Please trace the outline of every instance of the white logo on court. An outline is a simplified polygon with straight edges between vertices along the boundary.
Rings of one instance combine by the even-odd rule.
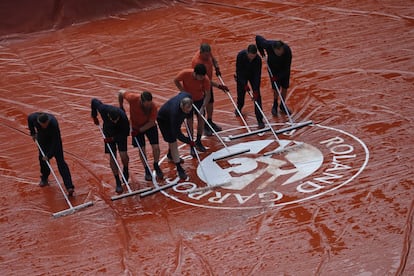
[[[265,206],[281,206],[296,203],[314,198],[335,190],[349,183],[359,175],[366,166],[369,158],[369,151],[365,144],[355,136],[339,129],[318,125],[309,126],[314,130],[306,132],[306,141],[299,141],[294,136],[292,140],[281,139],[278,141],[263,137],[252,141],[240,142],[211,153],[198,164],[196,174],[197,178],[187,182],[177,184],[173,189],[163,191],[164,194],[179,202],[200,207],[223,209],[244,209],[261,208]],[[274,150],[290,143],[302,145],[294,150],[266,156],[264,153]],[[242,151],[249,148],[249,152],[217,161],[213,161],[219,156],[223,156],[230,152]],[[193,193],[187,193],[192,189],[206,186],[220,186],[211,190],[204,190]]]
[[[265,173],[273,175],[260,185],[261,189],[270,184],[275,183],[278,177],[284,175],[293,174],[290,178],[279,185],[285,185],[309,176],[319,168],[323,162],[323,155],[320,150],[310,145],[305,145],[293,151],[283,154],[284,158],[280,158],[280,154],[269,156],[256,156],[261,152],[273,144],[280,145],[274,140],[260,140],[242,143],[226,148],[220,150],[211,154],[201,161],[201,165],[198,166],[197,173],[200,179],[209,185],[220,185],[224,183],[231,183],[222,187],[225,189],[243,190],[246,186],[255,182],[255,180]],[[214,157],[225,155],[227,151],[244,149],[245,148],[251,149],[249,153],[242,156],[234,157],[225,161],[231,166],[223,169],[220,165],[220,162],[213,161]],[[288,162],[295,168],[282,169]],[[288,144],[288,140],[280,140],[281,144]],[[266,165],[262,168],[258,168],[260,163]]]

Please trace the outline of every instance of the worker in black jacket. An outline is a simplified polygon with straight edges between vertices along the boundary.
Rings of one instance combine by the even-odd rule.
[[[274,102],[272,108],[272,113],[275,117],[277,115],[278,103],[278,94],[276,90],[275,83],[282,94],[281,95],[286,104],[287,89],[289,88],[291,68],[292,58],[292,53],[291,49],[287,44],[280,40],[267,40],[263,37],[257,34],[256,39],[256,43],[259,51],[263,58],[265,55],[265,50],[267,55],[267,61],[271,74],[269,73],[271,79],[271,83],[274,94]],[[280,102],[280,111],[285,114],[291,114],[290,110]]]
[[[99,112],[103,121],[103,128],[105,148],[105,153],[110,153],[108,145],[116,158],[117,148],[123,165],[123,173],[124,177],[128,182],[129,174],[128,167],[129,161],[129,157],[127,153],[127,140],[130,130],[130,125],[126,113],[120,108],[115,106],[104,104],[98,99],[95,98],[91,100],[91,115],[95,124],[99,126],[99,121],[97,117],[98,112]],[[116,193],[123,193],[118,167],[115,160],[111,156],[110,161],[110,166],[115,178],[116,184]]]
[[[195,142],[191,139],[183,134],[181,130],[182,123],[191,116],[193,102],[190,94],[185,92],[180,92],[179,94],[173,97],[161,106],[158,112],[157,121],[160,130],[164,140],[169,144],[169,151],[167,156],[169,160],[175,163],[178,175],[181,179],[186,180],[187,175],[181,165],[181,161],[179,157],[177,139],[184,143],[188,143],[191,147],[195,147]]]
[[[59,125],[57,119],[52,114],[41,112],[36,112],[28,115],[28,125],[32,138],[37,141],[44,154],[44,157],[39,148],[39,155],[40,171],[41,173],[39,186],[42,187],[49,185],[48,181],[48,177],[50,174],[50,169],[47,163],[51,158],[55,157],[59,172],[62,177],[64,184],[69,196],[72,196],[74,192],[74,186],[72,182],[70,170],[64,158],[62,142]]]
[[[247,48],[239,52],[236,59],[236,70],[235,79],[237,83],[237,107],[241,113],[241,111],[244,105],[246,92],[251,90],[248,83],[250,83],[253,97],[255,101],[256,101],[260,108],[262,108],[262,101],[260,91],[261,76],[262,62],[260,56],[257,55],[257,48],[255,44],[250,44]],[[264,128],[263,116],[258,107],[255,104],[255,113],[259,128]],[[235,111],[237,117],[239,112]]]

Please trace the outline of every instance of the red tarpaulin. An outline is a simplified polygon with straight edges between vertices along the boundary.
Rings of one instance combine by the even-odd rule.
[[[414,260],[411,248],[413,237],[413,134],[414,104],[412,94],[414,79],[413,37],[414,5],[409,1],[225,1],[3,1],[0,5],[0,118],[1,161],[0,246],[0,271],[2,275],[82,275],[86,274],[129,275],[414,275]],[[118,90],[123,89],[134,92],[151,91],[158,107],[178,92],[173,80],[180,70],[191,67],[191,60],[202,42],[210,43],[232,98],[236,101],[236,85],[233,78],[237,53],[254,42],[257,34],[269,39],[281,39],[290,45],[293,55],[291,77],[287,100],[294,123],[312,120],[314,124],[276,137],[271,132],[235,140],[227,138],[247,131],[226,94],[214,88],[215,106],[213,120],[224,129],[219,133],[230,150],[248,148],[250,152],[217,162],[211,161],[213,157],[227,152],[215,135],[202,140],[208,151],[200,154],[201,163],[190,156],[188,146],[179,143],[185,169],[191,177],[187,182],[148,197],[135,196],[113,201],[115,185],[101,135],[91,119],[90,100],[95,97],[108,104],[118,105]],[[93,205],[66,216],[54,219],[51,214],[67,209],[68,205],[53,177],[49,176],[50,186],[39,188],[39,169],[37,148],[28,134],[27,115],[37,111],[46,111],[55,115],[60,124],[65,158],[71,171],[75,189],[75,197],[69,200],[74,207],[92,200]],[[280,113],[273,117],[271,113],[273,95],[266,69],[263,63],[261,90],[264,112],[275,129],[289,126],[289,117]],[[129,136],[130,182],[132,191],[154,185],[144,179],[144,169]],[[303,142],[303,148],[264,158],[263,153],[289,141]],[[167,146],[160,135],[161,167],[167,177],[175,178],[175,166],[166,160]],[[242,113],[252,130],[257,130],[253,104],[247,95]],[[227,182],[228,186],[190,195],[186,191],[190,187]],[[152,151],[147,141],[146,151],[152,166]],[[61,182],[54,158],[50,162]]]

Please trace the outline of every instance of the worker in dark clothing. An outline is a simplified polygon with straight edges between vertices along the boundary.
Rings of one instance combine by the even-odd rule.
[[[237,83],[237,107],[241,113],[241,111],[244,105],[246,92],[251,90],[247,82],[249,82],[251,86],[253,97],[259,106],[262,107],[262,102],[260,93],[261,71],[262,67],[262,63],[261,59],[257,54],[257,48],[255,44],[250,44],[247,48],[239,52],[237,56],[236,63],[236,70],[235,79]],[[255,104],[255,113],[259,128],[264,128],[263,116],[258,107]],[[235,111],[236,117],[239,114]]]
[[[28,115],[28,125],[32,139],[37,141],[45,156],[43,156],[39,148],[39,158],[41,177],[39,186],[43,187],[48,185],[48,177],[50,174],[50,169],[47,163],[51,158],[55,157],[59,172],[63,180],[64,184],[69,196],[72,196],[74,192],[74,186],[72,182],[70,170],[64,158],[62,142],[59,125],[57,119],[52,114],[40,112],[36,112]]]
[[[187,175],[181,165],[181,161],[179,155],[177,143],[177,139],[184,143],[188,144],[192,147],[195,147],[195,142],[191,139],[183,134],[181,130],[181,126],[185,119],[189,118],[191,115],[193,101],[191,95],[185,92],[180,92],[179,94],[173,97],[161,106],[158,112],[157,119],[158,125],[164,140],[169,144],[169,151],[167,156],[171,161],[175,163],[178,175],[183,180],[187,178]]]
[[[115,106],[103,104],[100,100],[94,98],[91,101],[91,115],[95,124],[99,126],[99,121],[97,117],[98,112],[99,112],[103,121],[103,132],[105,136],[104,142],[105,144],[105,153],[110,153],[109,146],[116,159],[117,148],[123,165],[123,175],[126,181],[128,181],[129,175],[128,165],[129,163],[129,157],[127,153],[127,140],[130,130],[129,121],[124,111],[120,108]],[[117,164],[113,157],[111,155],[110,162],[110,166],[115,178],[116,184],[116,192],[119,193],[123,192]]]
[[[271,83],[274,94],[274,100],[272,108],[272,115],[276,116],[278,108],[278,98],[279,94],[276,89],[275,82],[280,92],[284,102],[286,103],[287,89],[289,88],[291,67],[292,57],[292,52],[290,48],[287,44],[280,40],[266,40],[263,36],[257,35],[255,39],[259,51],[263,58],[265,55],[265,50],[267,55],[267,61],[271,74],[269,73],[271,79]],[[287,106],[280,103],[280,111],[285,114],[291,114],[291,113]]]

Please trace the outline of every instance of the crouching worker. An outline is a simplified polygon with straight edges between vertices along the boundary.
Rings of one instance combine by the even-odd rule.
[[[32,137],[34,141],[37,141],[44,154],[44,157],[39,148],[39,155],[40,171],[41,173],[39,186],[43,187],[48,185],[48,177],[51,171],[47,163],[51,158],[55,157],[59,172],[63,180],[64,184],[69,196],[72,196],[74,192],[74,186],[72,182],[70,171],[68,166],[64,159],[63,149],[59,125],[57,119],[52,114],[40,112],[36,112],[28,115],[28,126]]]
[[[157,120],[163,139],[169,144],[169,151],[167,157],[175,163],[178,175],[183,180],[187,179],[187,175],[181,165],[181,162],[178,150],[177,139],[184,143],[188,143],[191,147],[195,147],[195,143],[181,132],[181,126],[185,119],[191,116],[192,106],[193,102],[191,98],[191,95],[185,92],[180,92],[179,94],[171,98],[161,106],[158,112]]]
[[[103,132],[105,136],[104,140],[105,146],[105,153],[108,154],[113,153],[115,158],[118,149],[123,167],[123,175],[126,181],[128,181],[129,175],[128,167],[129,159],[127,152],[127,139],[130,130],[129,125],[129,121],[124,111],[120,108],[115,106],[103,104],[100,100],[94,98],[91,101],[91,115],[95,124],[99,126],[99,121],[97,117],[98,112],[99,112],[103,121]],[[123,192],[123,188],[121,184],[117,162],[111,155],[110,160],[110,166],[115,178],[116,184],[116,192],[120,194]]]

